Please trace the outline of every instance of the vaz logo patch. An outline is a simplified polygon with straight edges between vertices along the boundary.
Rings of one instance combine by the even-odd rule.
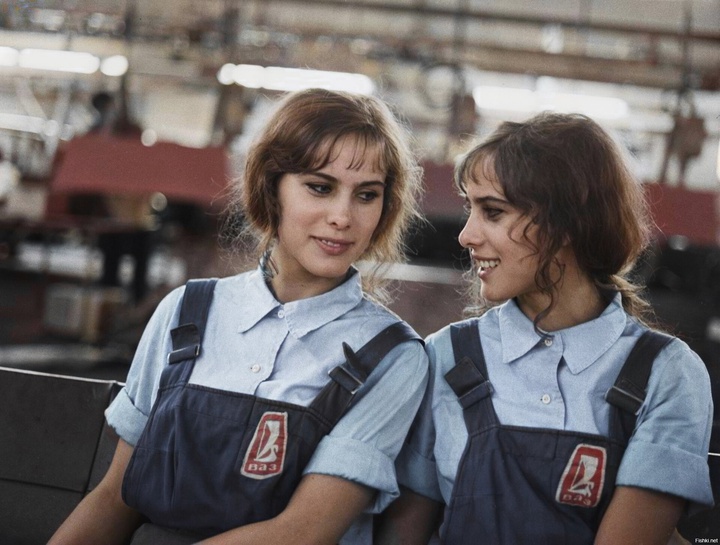
[[[575,449],[562,475],[556,494],[556,500],[560,503],[590,508],[596,506],[600,499],[604,484],[606,465],[606,448],[584,444],[580,444]]]
[[[244,476],[255,479],[265,479],[282,473],[284,465],[287,441],[287,412],[265,412],[261,418],[245,456],[241,472]]]

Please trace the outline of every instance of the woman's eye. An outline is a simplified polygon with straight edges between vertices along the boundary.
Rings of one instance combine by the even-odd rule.
[[[502,209],[494,208],[486,208],[485,207],[484,212],[487,218],[491,219],[495,219],[499,217],[504,211]]]
[[[331,188],[328,184],[322,183],[307,183],[306,185],[312,192],[323,195],[330,193]]]
[[[359,193],[358,192],[359,199],[365,202],[371,202],[378,198],[380,196],[378,192],[376,191],[363,191]]]

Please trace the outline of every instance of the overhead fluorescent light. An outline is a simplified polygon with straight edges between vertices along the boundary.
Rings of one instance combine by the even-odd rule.
[[[626,116],[629,111],[628,103],[620,98],[542,91],[534,91],[529,89],[513,88],[498,86],[478,86],[473,91],[473,97],[478,109],[519,112],[538,112],[548,110],[568,113],[575,112],[584,114],[594,118],[609,119],[619,119]]]
[[[86,52],[67,51],[63,50],[25,49],[19,51],[10,47],[0,46],[0,66],[13,67],[18,66],[22,68],[70,72],[86,74],[94,74],[99,68],[106,76],[121,76],[127,72],[129,64],[127,58],[122,55],[114,55],[106,58],[101,61],[98,57]]]
[[[9,47],[0,46],[0,66],[15,66],[18,61],[19,53],[16,49]]]
[[[473,97],[478,108],[487,110],[491,110],[531,112],[537,109],[537,105],[535,93],[529,89],[509,88],[498,86],[478,86],[473,89]]]
[[[266,75],[267,69],[262,66],[255,65],[239,64],[241,65],[234,66],[232,76],[234,82],[245,87],[252,88],[261,88],[265,87]]]
[[[129,65],[127,58],[122,55],[115,55],[103,59],[100,65],[100,69],[103,74],[109,76],[122,76],[127,72]]]
[[[242,64],[238,65],[226,64],[219,71],[217,77],[221,83],[226,85],[233,82],[249,88],[260,88],[281,91],[293,91],[310,88],[321,88],[340,91],[350,91],[368,95],[374,93],[375,85],[371,78],[361,74],[280,67],[265,67],[257,65]]]
[[[219,82],[223,85],[231,85],[234,81],[233,77],[235,65],[228,63],[222,66],[219,70],[216,76]]]
[[[55,71],[61,71],[86,74],[91,74],[96,72],[100,66],[100,59],[90,53],[58,50],[30,49],[24,49],[20,51],[18,62],[18,66],[25,68]]]
[[[42,134],[46,132],[47,120],[39,117],[16,114],[0,113],[0,129],[7,130],[12,130],[31,133]]]

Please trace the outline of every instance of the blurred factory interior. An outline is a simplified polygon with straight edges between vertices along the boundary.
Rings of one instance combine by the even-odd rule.
[[[227,275],[252,264],[218,250],[218,229],[226,202],[249,141],[281,92],[304,86],[326,86],[371,92],[387,100],[411,128],[425,171],[424,209],[430,223],[413,235],[409,265],[391,271],[397,287],[395,309],[424,335],[461,316],[463,255],[456,239],[464,214],[450,182],[454,157],[473,139],[488,133],[503,119],[523,119],[541,110],[578,111],[590,115],[611,131],[627,151],[636,175],[648,192],[658,228],[656,245],[637,272],[646,280],[659,317],[691,344],[709,364],[720,365],[720,181],[720,0],[298,0],[6,0],[0,4],[0,324],[0,365],[122,380],[141,330],[161,296],[190,277]]]

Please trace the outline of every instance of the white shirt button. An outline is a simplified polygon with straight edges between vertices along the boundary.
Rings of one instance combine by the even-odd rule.
[[[281,319],[285,317],[285,313],[284,310],[280,309],[277,314],[278,318],[280,318]]]
[[[254,365],[250,367],[250,369],[253,373],[257,373],[261,370],[261,366],[257,364]]]
[[[551,346],[553,343],[553,339],[550,337],[545,337],[544,341],[545,346]]]
[[[551,396],[547,394],[544,394],[541,398],[542,403],[547,405],[548,404],[551,402]]]

